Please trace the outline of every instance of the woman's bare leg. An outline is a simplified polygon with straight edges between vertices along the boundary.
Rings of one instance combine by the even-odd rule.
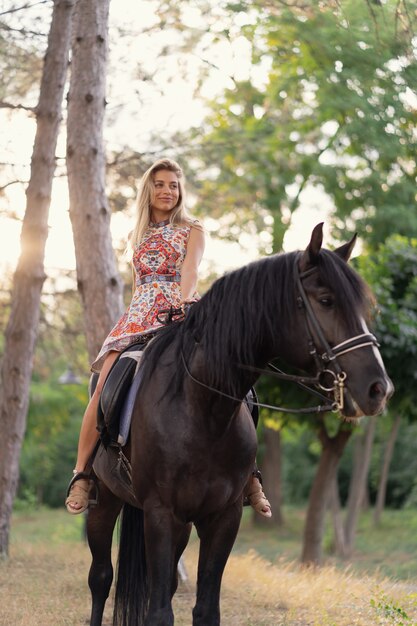
[[[98,439],[97,422],[97,412],[99,399],[104,383],[111,368],[119,353],[115,351],[110,351],[106,356],[105,360],[101,369],[95,390],[87,406],[84,414],[80,432],[75,470],[79,472],[83,471]]]
[[[111,368],[119,353],[116,351],[110,351],[106,356],[105,360],[101,369],[95,390],[87,406],[84,414],[80,431],[76,464],[74,472],[83,472],[88,461],[93,451],[99,436],[97,429],[97,412],[99,399],[104,383]],[[81,479],[74,483],[66,502],[69,512],[74,513],[81,512],[87,508],[86,501],[88,506],[88,480]]]

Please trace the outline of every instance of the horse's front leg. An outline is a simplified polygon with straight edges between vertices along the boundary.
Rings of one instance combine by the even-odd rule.
[[[207,518],[195,524],[200,538],[200,547],[197,583],[197,597],[196,604],[193,610],[193,626],[220,626],[220,591],[223,572],[236,538],[240,523],[242,512],[242,502],[240,501],[225,510]]]
[[[90,626],[101,626],[105,604],[108,597],[113,578],[113,569],[111,561],[111,549],[114,526],[122,506],[122,502],[111,493],[104,485],[100,483],[100,502],[98,506],[89,510],[87,520],[87,537],[92,557],[92,563],[90,569],[88,581],[92,597],[92,605]]]
[[[145,621],[145,626],[173,626],[174,618],[171,601],[177,587],[177,568],[179,559],[187,544],[191,530],[191,524],[184,524],[176,521],[170,510],[156,507],[144,512],[146,557],[149,586],[149,600],[148,609]]]

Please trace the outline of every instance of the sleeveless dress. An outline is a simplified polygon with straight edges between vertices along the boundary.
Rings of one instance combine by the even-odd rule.
[[[181,268],[186,255],[188,241],[192,225],[174,225],[166,220],[158,223],[151,223],[139,244],[135,247],[132,260],[135,277],[135,288],[131,303],[125,312],[107,336],[99,353],[91,367],[92,371],[99,372],[102,366],[106,354],[111,350],[121,351],[139,339],[140,336],[150,333],[164,325],[156,319],[158,314],[161,310],[179,306],[181,299],[180,281],[181,277]],[[198,294],[194,293],[193,298],[198,299]]]

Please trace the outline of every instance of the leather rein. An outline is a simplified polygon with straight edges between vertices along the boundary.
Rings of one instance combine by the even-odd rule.
[[[319,413],[331,411],[337,413],[344,409],[345,382],[348,376],[343,370],[338,360],[340,356],[352,351],[369,346],[379,347],[376,337],[370,333],[359,334],[334,346],[330,346],[326,339],[308,298],[303,285],[303,280],[316,271],[316,266],[302,273],[298,269],[298,260],[296,260],[295,270],[297,291],[297,306],[304,310],[308,341],[309,354],[313,357],[316,365],[316,376],[308,376],[287,374],[269,362],[266,369],[249,365],[239,364],[240,368],[275,377],[279,379],[295,383],[308,392],[319,397],[326,404],[297,409],[266,404],[253,401],[256,406],[286,413]],[[209,390],[235,401],[242,402],[242,398],[238,398],[213,387],[194,377],[188,367],[182,349],[181,356],[186,373],[192,381]],[[313,338],[313,332],[325,350],[319,353]],[[329,401],[329,394],[333,394],[333,400]],[[331,363],[332,369],[328,368]]]

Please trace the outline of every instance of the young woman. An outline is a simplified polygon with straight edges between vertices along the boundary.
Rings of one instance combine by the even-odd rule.
[[[130,305],[107,337],[92,367],[93,371],[99,372],[98,382],[84,414],[79,439],[77,461],[73,471],[74,477],[84,470],[98,439],[96,424],[99,397],[109,371],[121,351],[145,334],[153,332],[163,324],[158,319],[159,312],[172,306],[178,308],[199,298],[196,290],[199,266],[205,246],[204,233],[201,225],[187,214],[184,203],[184,180],[181,168],[176,162],[169,159],[160,159],[146,171],[141,180],[137,198],[137,221],[129,239],[133,250],[134,292]],[[88,480],[81,478],[73,483],[65,503],[69,514],[79,514],[88,508]],[[272,516],[270,506],[263,493],[258,478],[252,477],[247,488],[247,498],[256,511],[268,517]]]

